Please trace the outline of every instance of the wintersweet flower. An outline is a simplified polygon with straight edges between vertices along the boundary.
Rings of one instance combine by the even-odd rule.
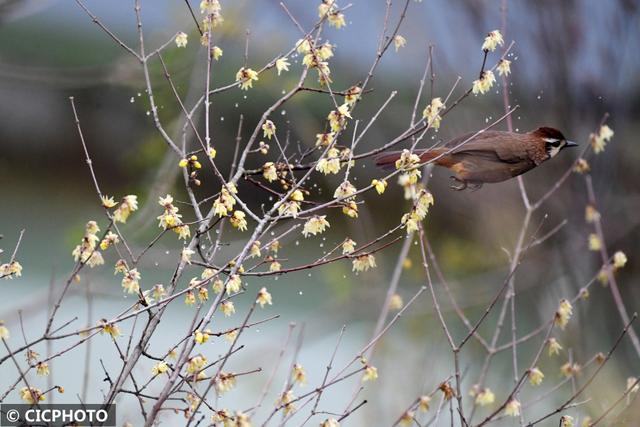
[[[195,253],[195,251],[191,249],[184,247],[181,253],[181,258],[182,262],[189,264],[191,264],[191,258]]]
[[[556,325],[560,326],[561,329],[564,329],[566,326],[573,313],[573,308],[570,302],[565,299],[560,299],[559,307],[555,315],[555,321]]]
[[[167,372],[168,370],[168,364],[164,361],[160,361],[153,366],[151,371],[153,376],[156,376]]]
[[[349,238],[348,238],[343,242],[342,247],[342,253],[345,254],[349,254],[355,251],[356,242]]]
[[[402,309],[403,305],[404,305],[402,297],[398,294],[393,294],[390,299],[389,302],[389,309],[392,310],[396,311]]]
[[[102,206],[106,208],[111,208],[115,206],[116,206],[117,203],[115,202],[113,197],[105,195],[104,194],[101,198]]]
[[[211,49],[211,55],[217,62],[223,55],[223,49],[217,46],[213,46]]]
[[[503,46],[504,42],[503,36],[499,30],[494,30],[489,32],[484,41],[482,48],[483,51],[489,51],[493,52],[498,46]]]
[[[38,362],[36,366],[36,374],[39,376],[47,376],[51,373],[50,372],[49,366],[47,362]]]
[[[495,82],[495,77],[494,73],[490,70],[485,70],[482,74],[481,78],[474,81],[472,89],[473,94],[484,94],[488,92],[492,87]]]
[[[511,66],[511,61],[505,59],[501,59],[498,64],[497,68],[499,76],[507,76],[511,73],[510,64]]]
[[[347,200],[351,198],[357,191],[355,187],[348,181],[344,181],[340,186],[338,186],[333,195],[335,199],[342,199]]]
[[[378,377],[378,372],[376,367],[370,365],[366,365],[362,379],[363,382],[376,380]]]
[[[299,384],[302,385],[306,384],[307,380],[306,373],[304,369],[300,364],[296,363],[293,367],[292,372],[292,378],[294,382]]]
[[[100,328],[101,327],[100,331],[101,335],[105,333],[109,335],[114,339],[120,336],[121,334],[120,330],[118,326],[119,325],[107,323],[106,319],[102,319],[99,323]]]
[[[43,393],[40,389],[32,387],[23,387],[20,391],[20,396],[22,400],[28,404],[32,405],[40,401],[44,401],[45,397]]]
[[[345,93],[345,103],[351,106],[355,105],[355,104],[360,98],[362,92],[362,88],[356,85],[349,88]]]
[[[221,306],[221,310],[224,315],[228,317],[235,313],[235,309],[234,305],[232,301],[226,300],[228,301],[223,301],[220,306]]]
[[[535,367],[529,371],[528,375],[529,381],[532,385],[536,386],[541,384],[544,378],[544,375],[540,369],[536,367]]]
[[[316,165],[315,169],[320,172],[326,175],[331,174],[336,174],[340,171],[341,163],[339,155],[339,151],[335,148],[332,148],[328,150],[326,159],[325,156],[319,160]]]
[[[266,120],[263,124],[262,127],[263,133],[263,137],[270,139],[271,139],[274,134],[275,134],[276,128],[275,124],[270,120]]]
[[[124,290],[126,290],[128,294],[138,293],[140,288],[139,286],[139,282],[141,278],[141,275],[135,267],[134,269],[128,270],[124,275],[121,284]]]
[[[306,238],[310,234],[315,235],[323,233],[327,227],[331,227],[329,223],[326,219],[326,215],[319,216],[317,215],[309,219],[304,225],[302,233]]]
[[[511,399],[507,404],[504,411],[505,415],[509,416],[516,417],[520,415],[520,410],[521,406],[520,402],[514,399]]]
[[[240,86],[241,90],[247,90],[253,87],[253,82],[259,80],[258,73],[250,68],[242,67],[236,74],[236,82],[240,82]]]
[[[379,195],[383,194],[386,189],[387,185],[387,181],[383,179],[382,180],[374,179],[373,179],[371,183],[371,184]]]
[[[332,110],[327,117],[328,118],[331,130],[336,133],[340,131],[346,126],[347,120],[352,118],[349,109],[349,104],[346,103],[339,106],[337,110]]]
[[[401,48],[405,47],[407,42],[406,38],[401,35],[397,34],[394,38],[394,44],[396,52],[398,52],[400,48]]]
[[[602,248],[602,243],[600,239],[597,234],[593,233],[591,233],[588,238],[588,242],[589,250],[594,251],[598,251]]]
[[[567,415],[563,415],[560,420],[560,427],[573,427],[574,425],[574,418],[571,416]]]
[[[280,76],[281,72],[284,71],[289,71],[289,66],[292,65],[288,62],[287,58],[283,57],[284,58],[278,58],[275,63],[275,64],[277,71],[278,76]]]
[[[272,298],[271,294],[267,291],[266,287],[262,287],[259,292],[258,295],[256,302],[263,308],[266,304],[271,305],[272,305]]]
[[[23,268],[19,262],[14,260],[14,261],[0,265],[0,277],[7,279],[12,279],[15,277],[21,277]]]
[[[573,171],[577,173],[584,174],[590,171],[590,166],[588,162],[584,159],[583,158],[579,158],[576,162],[575,167],[574,165]]]
[[[178,32],[175,38],[175,42],[177,47],[180,48],[186,47],[188,42],[188,36],[187,34],[183,32]]]
[[[207,358],[200,354],[199,354],[189,359],[186,367],[187,373],[192,374],[196,374],[200,372],[207,364]]]
[[[445,106],[440,97],[432,99],[429,105],[427,105],[423,111],[423,116],[427,121],[428,125],[434,129],[439,129],[441,121],[440,111],[444,109]]]
[[[247,226],[248,224],[246,218],[246,214],[242,211],[236,210],[233,214],[233,215],[229,220],[232,226],[240,231],[245,231],[247,230]]]
[[[10,333],[7,327],[5,326],[4,321],[0,320],[0,339],[8,340],[10,337]]]
[[[485,388],[479,392],[476,396],[475,401],[476,404],[480,406],[486,406],[492,404],[495,400],[495,396],[493,392],[492,392],[490,388]]]
[[[340,423],[336,420],[333,418],[328,418],[330,419],[326,419],[320,426],[321,427],[340,427]]]
[[[427,412],[430,409],[431,397],[427,395],[422,395],[424,396],[420,396],[418,406],[419,410],[423,412]]]
[[[125,223],[132,212],[137,211],[138,207],[137,195],[128,195],[123,198],[118,207],[114,212],[113,215],[114,222],[118,222]]]
[[[556,338],[550,338],[548,341],[548,354],[549,356],[558,355],[559,353],[563,348],[557,340]]]
[[[616,251],[613,257],[613,268],[618,269],[622,268],[626,265],[627,261],[627,257],[624,252],[620,251]]]
[[[332,144],[335,138],[335,133],[331,132],[327,133],[322,133],[316,134],[316,147],[324,147],[328,146]]]
[[[606,124],[601,126],[597,134],[591,134],[591,144],[595,154],[598,154],[604,151],[606,144],[610,141],[614,134],[614,131]]]
[[[353,259],[352,264],[352,270],[356,272],[368,271],[371,268],[376,268],[376,263],[374,255],[369,254],[367,255],[363,255]]]

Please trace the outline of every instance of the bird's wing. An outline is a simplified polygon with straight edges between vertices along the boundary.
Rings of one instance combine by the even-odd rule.
[[[448,148],[452,148],[461,145],[458,149],[454,149],[453,154],[461,154],[473,156],[510,163],[517,163],[529,158],[525,142],[526,135],[496,131],[486,131],[475,136],[475,133],[469,133],[456,138],[444,145]]]

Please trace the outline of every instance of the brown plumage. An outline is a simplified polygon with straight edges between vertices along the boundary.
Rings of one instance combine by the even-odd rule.
[[[475,190],[485,183],[492,183],[504,181],[522,174],[538,166],[547,160],[553,157],[564,148],[578,145],[573,142],[567,141],[560,131],[547,127],[542,127],[527,133],[521,133],[498,131],[486,131],[474,137],[474,133],[465,134],[450,141],[440,147],[415,152],[423,163],[431,161],[439,166],[448,168],[456,174],[451,177],[461,185],[451,187],[457,190],[462,190],[471,185]],[[400,158],[400,152],[389,152],[376,157],[376,164],[387,169],[394,168],[396,160]]]

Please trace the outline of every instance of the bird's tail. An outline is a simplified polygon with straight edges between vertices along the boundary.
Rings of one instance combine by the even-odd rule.
[[[401,155],[401,151],[393,151],[380,154],[375,158],[376,166],[380,167],[386,170],[391,170],[395,169],[395,162],[399,159]],[[416,153],[420,158],[420,162],[426,162],[435,158],[442,155],[447,149],[441,147],[428,150],[416,151]],[[440,158],[436,163],[436,164],[440,164]],[[447,156],[443,156],[442,159]]]

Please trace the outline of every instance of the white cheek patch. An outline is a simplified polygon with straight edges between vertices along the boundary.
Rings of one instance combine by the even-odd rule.
[[[552,158],[558,154],[560,152],[561,148],[562,147],[551,147],[551,149],[549,151],[549,156]]]

